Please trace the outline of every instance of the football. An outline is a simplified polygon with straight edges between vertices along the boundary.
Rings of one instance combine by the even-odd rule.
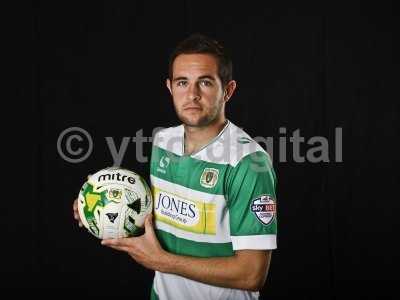
[[[152,212],[153,202],[150,188],[142,177],[134,172],[121,168],[111,167],[99,171],[92,175],[88,175],[88,180],[84,183],[79,193],[78,200],[78,210],[81,221],[87,230],[99,239],[117,238],[142,235],[144,232],[144,221],[146,216]]]

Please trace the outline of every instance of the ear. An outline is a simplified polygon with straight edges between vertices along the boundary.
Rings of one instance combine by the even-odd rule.
[[[236,81],[234,80],[232,80],[228,82],[229,83],[225,86],[224,95],[224,101],[227,102],[231,97],[236,89],[237,85]]]
[[[169,90],[171,95],[172,95],[172,88],[171,81],[168,77],[166,80],[166,85],[168,89]]]

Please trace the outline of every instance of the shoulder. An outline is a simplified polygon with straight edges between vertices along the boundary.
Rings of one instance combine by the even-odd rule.
[[[229,164],[233,167],[236,167],[240,162],[240,165],[245,165],[255,161],[258,162],[265,162],[270,164],[271,160],[267,152],[252,138],[247,134],[244,130],[232,123],[231,123],[229,127],[229,131],[226,138],[227,146],[230,150]]]
[[[236,153],[231,160],[231,168],[228,169],[226,179],[226,191],[229,203],[238,196],[245,198],[253,193],[266,194],[274,194],[274,191],[276,183],[276,175],[274,171],[271,158],[268,154],[258,143],[242,130],[239,128],[235,128],[235,134],[232,134],[232,139],[231,146],[234,152]]]
[[[246,157],[254,153],[257,153],[268,157],[268,155],[264,149],[243,130],[231,122],[227,125],[213,143],[204,149],[196,154],[194,158],[213,163],[228,165],[235,167]]]
[[[184,129],[182,124],[178,126],[165,128],[158,131],[156,133],[153,140],[153,146],[155,146],[171,152],[177,153],[181,150],[180,148],[182,144],[183,133]]]

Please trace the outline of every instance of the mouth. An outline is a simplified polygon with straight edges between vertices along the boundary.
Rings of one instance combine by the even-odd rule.
[[[185,106],[184,111],[189,110],[189,111],[192,110],[201,110],[201,107],[189,106],[191,107],[186,107]]]

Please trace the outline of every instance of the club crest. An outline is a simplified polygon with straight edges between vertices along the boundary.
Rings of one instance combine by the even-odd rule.
[[[203,187],[210,188],[214,187],[216,184],[218,180],[219,171],[218,169],[210,168],[205,168],[202,174],[200,179],[200,183]]]

